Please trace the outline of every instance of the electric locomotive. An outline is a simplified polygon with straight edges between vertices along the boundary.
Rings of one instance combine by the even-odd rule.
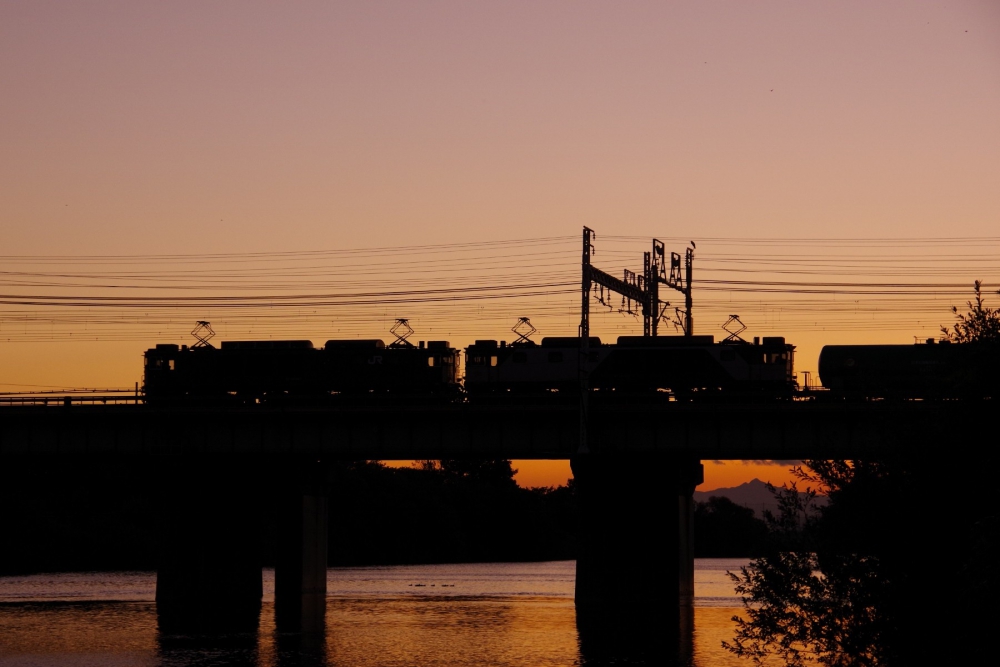
[[[457,371],[458,352],[446,341],[420,342],[418,347],[402,340],[388,346],[380,339],[364,340],[328,340],[319,350],[308,340],[224,341],[218,348],[208,344],[196,346],[160,344],[146,351],[143,390],[147,401],[152,403],[190,399],[244,403],[296,400],[336,395],[342,397],[399,396],[455,396],[459,390]]]
[[[581,360],[581,339],[574,337],[544,337],[539,345],[533,341],[524,340],[508,345],[505,341],[487,340],[478,340],[466,349],[464,387],[470,396],[507,392],[537,394],[544,392],[579,392],[581,363],[589,371],[597,366],[608,356],[611,346],[602,344],[599,337],[590,337],[588,342],[587,359]]]
[[[751,343],[740,340],[715,341],[713,336],[620,336],[615,344],[603,344],[598,337],[590,337],[585,353],[578,338],[544,337],[539,345],[525,340],[511,345],[493,340],[479,340],[466,349],[465,388],[470,397],[489,394],[527,394],[579,392],[582,369],[588,387],[597,391],[647,395],[666,392],[677,397],[690,398],[724,392],[734,397],[739,395],[790,396],[796,385],[794,373],[794,346],[786,343],[783,337],[764,337]]]

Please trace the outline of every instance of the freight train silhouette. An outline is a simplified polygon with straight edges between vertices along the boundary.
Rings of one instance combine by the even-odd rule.
[[[415,346],[403,337],[388,345],[381,340],[328,340],[321,349],[306,340],[224,341],[217,349],[205,340],[191,347],[163,343],[145,352],[144,393],[147,400],[216,399],[251,402],[337,395],[343,399],[385,396],[422,396],[442,398],[500,396],[579,395],[582,372],[590,389],[627,394],[657,392],[680,396],[720,391],[780,395],[794,390],[794,347],[778,337],[742,344],[716,343],[712,336],[620,337],[616,344],[604,344],[598,337],[591,337],[584,351],[579,338],[547,337],[538,344],[526,339],[508,345],[505,341],[478,340],[464,351],[465,377],[460,377],[460,351],[445,341],[421,341]]]
[[[309,340],[227,341],[216,347],[202,339],[194,346],[160,344],[146,351],[143,390],[147,403],[196,400],[247,403],[317,400],[364,401],[405,398],[414,399],[488,401],[503,397],[539,400],[573,400],[584,386],[604,397],[674,399],[743,398],[786,399],[801,395],[794,371],[794,347],[782,337],[766,337],[749,342],[736,338],[716,342],[712,336],[621,336],[611,345],[591,336],[586,342],[574,337],[547,337],[536,343],[523,337],[516,342],[478,340],[464,350],[464,377],[460,370],[463,352],[444,340],[410,343],[404,335],[389,345],[378,339],[329,340],[319,349]],[[818,369],[825,393],[813,391],[811,395],[826,399],[939,398],[992,395],[1000,367],[996,348],[931,342],[909,345],[833,345],[822,348]]]

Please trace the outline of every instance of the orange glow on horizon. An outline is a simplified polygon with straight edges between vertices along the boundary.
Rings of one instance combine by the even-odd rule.
[[[696,489],[706,491],[737,486],[755,478],[780,486],[795,479],[790,472],[790,465],[747,461],[703,461],[706,481]],[[515,478],[521,487],[553,487],[567,484],[568,479],[572,477],[569,461],[563,460],[515,460],[512,465],[519,471]]]
[[[795,479],[790,472],[791,465],[747,461],[703,461],[705,473],[705,482],[696,489],[700,491],[707,491],[738,486],[755,478],[779,486]],[[513,467],[518,471],[515,478],[519,486],[527,488],[534,487],[556,487],[565,485],[572,476],[569,460],[512,460]],[[414,461],[385,461],[384,464],[394,467],[410,467]]]

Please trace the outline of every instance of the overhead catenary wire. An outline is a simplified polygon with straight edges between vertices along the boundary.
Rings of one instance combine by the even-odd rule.
[[[542,335],[574,335],[578,321],[579,239],[574,235],[480,242],[277,252],[107,255],[0,255],[0,342],[33,342],[78,340],[183,342],[193,320],[210,319],[224,337],[384,337],[394,317],[407,317],[424,337],[503,337],[517,317],[530,316]],[[700,331],[713,334],[712,323],[738,311],[755,330],[789,336],[808,331],[894,332],[902,339],[935,332],[950,321],[950,306],[965,304],[974,278],[995,284],[1000,276],[1000,237],[881,239],[774,239],[696,237],[695,301]],[[639,267],[650,236],[598,235],[595,264],[614,274]],[[608,335],[635,333],[636,317],[594,305],[594,332]],[[660,236],[668,246],[684,247],[689,237]]]

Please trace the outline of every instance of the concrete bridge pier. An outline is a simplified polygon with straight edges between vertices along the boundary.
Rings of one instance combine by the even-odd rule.
[[[287,469],[278,492],[278,515],[275,576],[275,603],[276,625],[280,631],[301,632],[321,632],[324,626],[326,607],[327,545],[328,539],[328,511],[325,487],[325,467],[317,460],[291,466]]]
[[[230,464],[203,460],[180,463],[175,461],[158,461],[159,558],[156,589],[157,616],[160,628],[166,632],[198,633],[252,631],[258,627],[261,607],[262,587],[260,552],[260,497],[256,476]]]
[[[698,459],[649,454],[592,453],[575,457],[571,461],[578,496],[580,523],[575,600],[582,648],[596,657],[622,652],[655,654],[670,662],[685,644],[683,636],[694,594],[693,537],[693,490],[703,479],[703,467]]]

